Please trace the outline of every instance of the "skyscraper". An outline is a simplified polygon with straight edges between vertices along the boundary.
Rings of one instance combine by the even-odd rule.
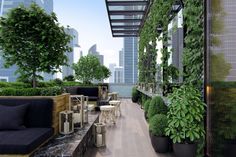
[[[114,83],[124,83],[123,78],[124,78],[123,75],[123,67],[115,67],[114,74]]]
[[[10,9],[18,7],[21,3],[22,4],[27,7],[29,7],[32,2],[34,2],[43,8],[44,8],[47,13],[51,13],[53,10],[53,0],[1,0],[0,3],[0,16],[4,16]],[[17,70],[17,66],[15,65],[9,68],[4,68],[4,61],[2,57],[1,56],[1,50],[0,52],[0,80],[3,81],[7,81],[12,82],[16,81],[16,80],[18,76],[19,75],[15,74],[16,70]],[[42,74],[44,78],[47,78],[44,80],[48,80],[53,78],[53,75],[49,74]]]
[[[123,49],[119,51],[119,66],[122,67],[124,66],[124,49]]]
[[[125,37],[124,40],[124,83],[129,83],[133,84],[137,82],[138,72],[138,50],[137,46],[138,47],[137,43],[138,41],[136,37]]]
[[[100,54],[97,50],[97,45],[95,44],[92,46],[91,47],[88,51],[88,54],[96,56],[99,60],[100,62],[100,64],[104,65],[104,57],[105,56],[101,55]]]
[[[74,38],[70,41],[69,45],[72,49],[72,52],[66,52],[66,55],[68,59],[68,63],[67,61],[68,66],[63,66],[62,69],[62,78],[63,78],[69,75],[73,75],[73,73],[72,64],[74,63],[75,47],[79,47],[78,42],[78,33],[75,29],[71,28],[67,28],[66,27],[65,32],[73,37]]]
[[[111,76],[109,78],[109,83],[114,83],[114,77],[115,73],[114,75],[116,64],[115,63],[111,63],[110,65],[109,63],[109,69],[111,72]]]

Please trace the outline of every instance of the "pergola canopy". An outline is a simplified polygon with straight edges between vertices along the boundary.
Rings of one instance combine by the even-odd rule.
[[[113,37],[137,37],[142,26],[144,22],[148,9],[150,2],[150,0],[105,0],[106,2],[107,10],[110,23],[111,30]]]

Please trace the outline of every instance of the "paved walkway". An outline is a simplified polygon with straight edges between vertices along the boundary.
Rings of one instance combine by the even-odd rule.
[[[127,99],[123,99],[121,105],[122,115],[117,121],[116,125],[107,127],[107,134],[106,132],[107,141],[106,139],[107,144],[106,148],[94,148],[87,151],[86,157],[172,157],[169,155],[157,154],[153,149],[150,140],[148,130],[148,126],[145,119],[144,120],[144,115],[143,111],[140,106],[136,104],[131,102],[131,100]]]

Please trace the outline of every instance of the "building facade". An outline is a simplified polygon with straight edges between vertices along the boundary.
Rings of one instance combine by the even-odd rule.
[[[4,16],[10,9],[18,7],[21,3],[22,4],[27,7],[34,2],[43,8],[44,8],[47,13],[51,13],[53,10],[53,0],[1,0],[0,3],[0,16]],[[1,51],[0,54],[0,80],[3,81],[7,81],[12,82],[16,81],[16,80],[18,76],[16,73],[17,68],[19,68],[16,65],[12,66],[9,68],[4,68],[4,61],[2,57],[1,56]],[[54,75],[50,74],[42,74],[42,76],[46,79],[44,80],[49,80],[54,78]]]
[[[111,72],[111,76],[109,78],[109,83],[114,83],[115,82],[114,78],[115,80],[114,76],[115,72],[114,74],[116,65],[115,63],[111,63],[110,65],[109,63],[109,69]]]
[[[136,37],[125,37],[124,40],[124,74],[124,83],[133,84],[137,83],[138,75],[138,41]]]
[[[99,60],[100,62],[100,64],[104,65],[104,57],[105,56],[101,55],[100,54],[97,50],[97,45],[95,44],[92,46],[91,47],[88,51],[88,54],[96,56]]]
[[[72,51],[70,52],[66,52],[66,57],[67,55],[68,60],[67,62],[68,66],[63,66],[62,69],[62,78],[67,77],[65,76],[73,75],[74,73],[72,68],[72,64],[74,63],[75,52],[75,48],[78,47],[79,47],[78,42],[78,33],[75,29],[71,28],[67,28],[66,27],[65,32],[74,38],[70,41],[69,45],[72,49]]]
[[[124,67],[115,67],[114,72],[114,83],[124,83],[123,68]]]
[[[122,67],[124,66],[124,50],[123,49],[119,51],[119,66]]]

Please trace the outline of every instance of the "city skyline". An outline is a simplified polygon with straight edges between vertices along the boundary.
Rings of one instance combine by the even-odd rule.
[[[98,44],[97,49],[104,57],[104,65],[108,67],[110,63],[117,63],[118,66],[119,52],[123,46],[123,38],[113,38],[111,32],[106,8],[105,1],[95,1],[91,2],[82,0],[71,0],[68,4],[68,0],[55,0],[54,3],[54,11],[58,18],[59,23],[66,27],[68,25],[73,28],[77,30],[79,34],[79,40],[80,46],[83,52],[83,55],[86,55],[91,45]]]

